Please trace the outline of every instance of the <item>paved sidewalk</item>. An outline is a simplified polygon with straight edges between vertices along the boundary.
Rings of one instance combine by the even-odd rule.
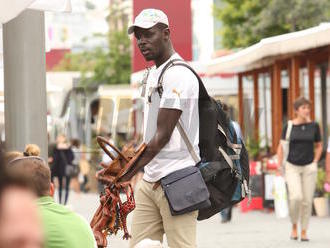
[[[243,215],[238,209],[234,209],[233,214],[233,219],[231,223],[221,224],[219,216],[215,216],[206,221],[198,222],[197,239],[197,248],[211,248],[215,247],[224,248],[298,248],[330,248],[330,218],[322,218],[312,217],[310,225],[309,237],[312,238],[310,242],[289,241],[290,227],[289,219],[277,219],[273,213],[265,213],[258,211],[253,211]],[[79,194],[71,193],[69,199],[69,203],[75,211],[82,215],[89,221],[98,205],[98,198],[96,194]],[[123,248],[128,247],[128,242],[122,240],[122,232],[115,237],[110,237],[108,247],[114,248],[118,247]],[[130,226],[131,214],[128,220]]]

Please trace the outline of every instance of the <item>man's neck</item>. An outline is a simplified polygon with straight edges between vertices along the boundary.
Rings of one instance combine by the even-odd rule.
[[[171,46],[161,57],[154,61],[157,68],[167,61],[175,52],[173,48]]]

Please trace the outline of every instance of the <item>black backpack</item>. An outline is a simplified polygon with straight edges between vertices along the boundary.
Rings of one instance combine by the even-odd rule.
[[[161,98],[163,90],[162,82],[165,71],[173,66],[183,66],[191,70],[197,78],[199,83],[199,98],[198,102],[199,106],[199,144],[201,161],[197,164],[207,185],[210,195],[211,207],[199,210],[198,220],[203,220],[208,218],[228,207],[243,200],[247,195],[250,196],[250,191],[248,186],[249,180],[249,165],[248,154],[241,137],[238,137],[235,130],[232,122],[222,108],[221,102],[216,100],[209,96],[200,77],[190,66],[180,59],[173,59],[166,64],[159,77],[157,90]]]

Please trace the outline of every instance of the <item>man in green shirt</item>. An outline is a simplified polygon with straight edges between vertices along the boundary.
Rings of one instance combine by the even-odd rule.
[[[45,235],[46,244],[45,248],[92,248],[97,247],[92,231],[88,223],[81,217],[64,206],[54,202],[53,198],[54,192],[54,186],[51,182],[50,177],[50,169],[42,158],[33,156],[17,158],[9,163],[10,170],[25,177],[28,177],[34,185],[38,197],[38,205],[40,209]]]

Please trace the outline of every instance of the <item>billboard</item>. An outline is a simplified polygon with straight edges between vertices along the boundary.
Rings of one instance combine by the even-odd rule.
[[[143,9],[148,8],[154,8],[162,10],[168,17],[171,34],[171,38],[175,51],[179,53],[184,59],[189,61],[192,60],[192,28],[191,5],[191,0],[168,0],[164,1],[158,0],[133,0],[133,17],[135,18]],[[133,73],[144,69],[152,64],[146,62],[143,57],[140,53],[137,46],[134,38],[133,41],[133,54],[132,59]]]

